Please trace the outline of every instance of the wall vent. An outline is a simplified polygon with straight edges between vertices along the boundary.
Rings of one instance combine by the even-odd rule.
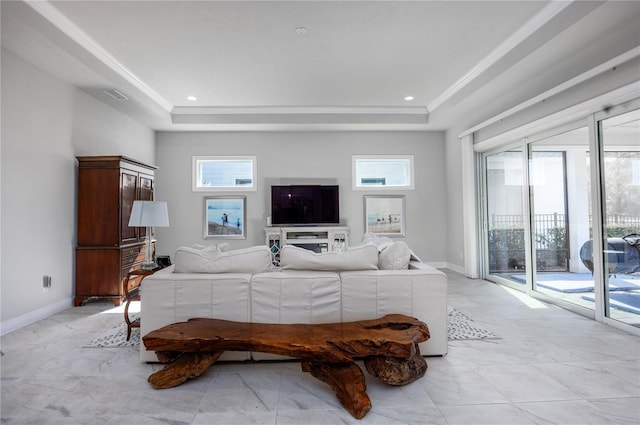
[[[118,100],[128,100],[128,97],[127,97],[116,89],[103,89],[102,92],[112,98]]]

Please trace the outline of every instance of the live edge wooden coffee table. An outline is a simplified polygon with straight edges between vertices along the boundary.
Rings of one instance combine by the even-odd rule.
[[[354,417],[360,419],[371,409],[371,402],[366,392],[365,375],[353,359],[363,359],[365,367],[370,374],[391,385],[406,385],[423,376],[427,369],[427,363],[420,354],[418,343],[428,340],[430,334],[426,324],[409,316],[394,314],[371,320],[324,324],[267,324],[245,323],[214,319],[195,318],[188,321],[169,325],[151,332],[142,338],[147,350],[155,351],[160,362],[167,363],[163,369],[152,374],[148,380],[154,388],[161,389],[174,387],[205,372],[219,357],[224,351],[253,351],[284,355],[302,360],[302,370],[331,386],[344,408]]]

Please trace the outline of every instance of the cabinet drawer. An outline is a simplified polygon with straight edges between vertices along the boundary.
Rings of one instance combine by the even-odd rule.
[[[144,255],[145,253],[145,246],[143,245],[137,245],[139,246],[135,246],[128,248],[122,248],[121,251],[121,256],[123,260],[127,257],[136,257],[140,255]]]
[[[134,264],[143,262],[145,259],[145,255],[144,251],[139,253],[136,255],[128,257],[123,257],[121,262],[122,268],[129,267]]]
[[[138,264],[144,261],[144,255],[136,257],[129,257],[122,260],[121,265],[124,270],[124,268],[128,269],[131,268],[134,264]]]
[[[133,265],[131,264],[139,263],[143,261],[146,254],[144,245],[140,246],[141,245],[129,248],[121,248],[120,253],[122,260],[122,267],[127,267]]]

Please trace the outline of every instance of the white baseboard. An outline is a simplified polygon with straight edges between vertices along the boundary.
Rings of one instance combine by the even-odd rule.
[[[438,269],[448,268],[448,263],[444,262],[424,262],[427,264]]]
[[[446,265],[447,266],[443,267],[453,271],[464,275],[465,274],[465,270],[464,266],[462,266],[450,263],[446,263]]]
[[[0,335],[5,335],[16,330],[41,320],[68,309],[73,306],[73,298],[67,298],[20,316],[6,320],[0,323]]]
[[[447,262],[426,262],[426,265],[427,264],[438,269],[448,269],[458,273],[463,274],[465,273],[464,266],[457,265]]]

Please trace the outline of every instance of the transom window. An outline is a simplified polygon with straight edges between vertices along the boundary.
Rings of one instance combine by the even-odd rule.
[[[194,156],[192,168],[193,175],[192,188],[193,191],[256,191],[257,187],[255,182],[256,170],[256,156],[239,156],[235,157],[227,156]]]
[[[352,184],[354,190],[397,190],[399,189],[414,190],[413,159],[413,155],[354,155],[352,158]]]

